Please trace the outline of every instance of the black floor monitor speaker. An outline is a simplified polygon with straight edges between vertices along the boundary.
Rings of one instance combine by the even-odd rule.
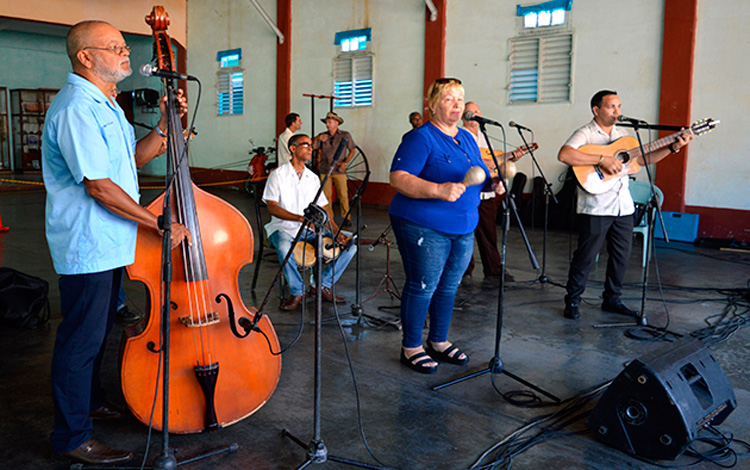
[[[737,406],[734,393],[723,371],[708,349],[699,341],[691,337],[684,337],[636,360],[631,361],[607,389],[589,417],[587,425],[596,436],[607,444],[631,454],[650,459],[676,459],[695,438],[706,424],[720,424]]]

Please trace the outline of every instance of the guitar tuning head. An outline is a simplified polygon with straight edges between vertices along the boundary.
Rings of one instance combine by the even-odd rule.
[[[706,118],[696,122],[696,123],[691,126],[691,129],[695,135],[702,135],[709,132],[713,130],[720,121],[710,118]]]

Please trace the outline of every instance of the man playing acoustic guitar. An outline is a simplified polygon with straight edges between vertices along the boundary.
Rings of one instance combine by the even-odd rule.
[[[631,251],[635,209],[628,185],[628,172],[623,171],[623,161],[603,150],[597,154],[595,149],[599,146],[605,146],[628,134],[615,126],[621,111],[621,102],[615,91],[601,90],[593,96],[590,103],[594,117],[591,122],[575,131],[559,151],[558,160],[574,167],[584,165],[593,166],[606,177],[617,175],[612,181],[612,187],[594,195],[579,186],[577,193],[577,222],[579,234],[578,247],[571,262],[566,289],[564,317],[571,319],[578,319],[580,300],[586,286],[588,275],[603,244],[607,240],[608,261],[603,296],[602,310],[609,312],[637,317],[637,312],[627,307],[620,298],[624,276]],[[672,153],[678,153],[694,136],[689,133],[680,133],[668,147],[647,153],[648,163],[656,163]],[[640,154],[637,158],[637,164],[645,165],[644,157]],[[587,152],[581,149],[585,144]]]

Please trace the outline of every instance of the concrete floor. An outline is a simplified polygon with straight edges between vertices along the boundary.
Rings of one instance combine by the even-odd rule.
[[[430,387],[485,367],[494,354],[498,290],[484,285],[479,258],[476,272],[459,289],[450,338],[472,357],[468,366],[441,365],[437,374],[423,377],[398,363],[400,332],[389,326],[374,327],[352,316],[348,304],[338,309],[346,325],[337,327],[330,304],[323,304],[321,435],[331,455],[376,464],[363,445],[357,421],[357,401],[347,358],[347,348],[356,377],[364,430],[371,450],[386,466],[402,469],[467,469],[481,453],[531,420],[560,407],[526,408],[511,405],[499,393],[528,389],[506,375],[484,375],[436,392]],[[521,284],[539,276],[530,266],[518,229],[513,228],[509,235],[507,266],[518,282],[506,288],[500,356],[507,370],[563,399],[618,376],[625,363],[659,347],[665,343],[630,339],[623,329],[594,329],[595,322],[623,321],[623,317],[602,312],[598,305],[606,261],[604,254],[592,274],[580,321],[562,318],[563,289],[552,284]],[[52,319],[47,327],[34,331],[0,328],[0,466],[9,469],[68,469],[68,462],[51,459],[48,441],[53,419],[49,369],[56,327],[60,321],[59,294],[44,235],[44,192],[30,190],[0,192],[0,216],[11,231],[0,234],[0,264],[49,280]],[[171,435],[169,443],[181,460],[222,445],[237,443],[239,450],[188,464],[184,468],[227,469],[294,469],[307,458],[304,450],[281,433],[286,428],[308,444],[313,434],[313,328],[309,309],[300,341],[285,353],[278,387],[266,405],[242,421],[210,434]],[[723,311],[729,295],[710,288],[746,289],[750,270],[750,255],[659,242],[655,256],[665,290],[663,305],[652,268],[646,306],[649,323],[683,334],[704,327],[707,318]],[[585,428],[583,419],[560,430],[555,439],[548,439],[513,458],[513,469],[631,469],[656,467],[601,444]],[[738,407],[719,428],[742,440],[750,438],[747,405],[750,400],[750,332],[743,330],[711,349],[735,391]],[[96,422],[93,437],[113,446],[135,452],[134,466],[143,459],[148,439],[148,428],[133,417],[117,422]],[[546,273],[554,282],[564,283],[569,256],[570,234],[552,231],[548,239]],[[372,250],[362,249],[362,302],[374,293],[386,270],[386,247],[381,245]],[[259,305],[279,264],[266,256],[256,292],[250,292],[253,264],[244,268],[238,281],[246,305]],[[297,332],[300,315],[278,311],[278,289],[274,290],[267,312],[284,347],[289,344]],[[117,371],[117,354],[122,328],[118,325],[109,340],[105,382],[113,402],[124,404]],[[634,248],[624,298],[632,308],[641,305],[640,239]],[[386,208],[365,206],[363,217],[367,227],[361,238],[371,243],[388,225]],[[252,199],[245,192],[214,190],[245,213],[254,226]],[[384,292],[362,306],[366,315],[391,318],[395,315],[376,308],[399,303]],[[356,300],[354,262],[337,285],[337,294]],[[145,298],[142,285],[126,280],[130,308],[143,308]],[[400,290],[404,278],[396,245],[391,249],[391,271]],[[542,230],[527,227],[537,257],[542,260]],[[149,462],[161,451],[161,432],[152,435]],[[329,461],[320,467],[335,469],[349,466]],[[737,311],[747,319],[747,296]],[[750,468],[750,462],[745,456],[735,468]],[[671,464],[685,464],[693,461],[684,455]],[[703,463],[693,468],[714,468],[713,464]]]

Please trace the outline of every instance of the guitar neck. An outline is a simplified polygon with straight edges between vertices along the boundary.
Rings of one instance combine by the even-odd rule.
[[[688,128],[656,140],[645,145],[644,146],[644,152],[647,154],[663,148],[668,146],[677,141],[678,137],[688,132],[692,132],[690,128]],[[628,151],[628,154],[633,158],[637,158],[640,154],[640,148],[636,147]]]

